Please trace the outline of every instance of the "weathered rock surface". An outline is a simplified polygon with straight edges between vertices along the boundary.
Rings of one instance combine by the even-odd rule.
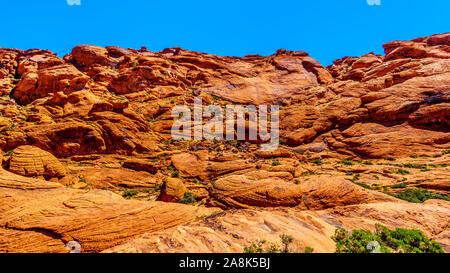
[[[50,93],[59,92],[69,93],[75,90],[79,90],[83,89],[89,80],[89,77],[76,69],[73,65],[65,63],[50,51],[42,50],[30,50],[18,57],[18,72],[21,77],[19,82],[13,92],[13,97],[21,103],[29,103],[35,100],[46,96]]]
[[[313,247],[316,253],[335,251],[335,243],[331,238],[336,228],[357,229],[369,229],[374,230],[375,223],[381,223],[391,228],[398,227],[421,229],[425,234],[441,243],[446,251],[450,250],[448,242],[448,219],[450,215],[450,202],[431,200],[421,204],[393,203],[379,203],[340,207],[326,210],[312,211],[300,211],[289,209],[259,210],[242,210],[229,212],[217,213],[198,221],[168,229],[168,230],[145,234],[116,247],[104,251],[107,252],[135,252],[168,253],[234,252],[242,253],[245,247],[262,240],[276,243],[281,246],[279,234],[291,234],[295,239],[290,247],[292,252],[303,252],[306,247]]]
[[[176,154],[171,157],[171,161],[175,168],[180,171],[182,176],[191,177],[200,177],[204,178],[207,177],[206,170],[206,163],[195,155],[188,153],[182,153],[180,154]]]
[[[9,171],[20,175],[32,177],[39,176],[50,178],[54,177],[61,178],[65,176],[66,172],[65,167],[60,163],[58,159],[48,152],[36,147],[28,145],[24,145],[17,148],[12,152],[11,157],[9,161]]]
[[[335,78],[334,82],[323,87],[304,92],[291,98],[289,107],[281,113],[282,135],[293,145],[305,144],[317,138],[322,138],[328,143],[330,149],[365,157],[406,156],[418,151],[430,153],[448,146],[449,117],[448,90],[450,83],[450,61],[448,38],[450,34],[442,34],[439,39],[435,38],[437,42],[429,43],[427,39],[418,39],[408,42],[392,42],[385,45],[386,57],[367,54],[360,58],[345,58],[336,61],[328,69]],[[413,53],[420,48],[419,53]],[[383,149],[374,149],[375,146]]]
[[[80,181],[80,179],[86,181],[87,186],[91,184],[93,188],[100,189],[118,189],[122,188],[142,190],[155,188],[160,182],[159,178],[145,171],[137,171],[125,168],[114,168],[102,166],[98,167],[87,166],[85,167],[73,167],[68,171],[67,182],[69,186]]]
[[[167,49],[160,52],[85,45],[76,46],[70,54],[61,59],[48,50],[30,50],[0,49],[0,91],[15,100],[5,100],[0,112],[6,113],[15,102],[27,107],[15,106],[17,113],[6,121],[15,126],[0,137],[0,148],[7,151],[28,143],[27,138],[36,145],[64,157],[80,154],[97,153],[114,153],[127,154],[159,151],[161,140],[157,134],[168,134],[171,127],[170,109],[176,104],[191,104],[193,96],[201,96],[206,104],[216,101],[227,103],[281,104],[281,135],[288,145],[295,146],[308,144],[314,141],[326,145],[315,147],[320,151],[332,151],[367,158],[394,156],[408,156],[412,153],[421,152],[430,155],[449,147],[449,112],[450,60],[448,39],[449,33],[406,41],[394,41],[384,45],[386,56],[370,53],[360,57],[344,57],[325,69],[306,53],[281,50],[270,56],[222,57],[175,48]],[[63,128],[77,136],[78,141],[59,131]]]
[[[110,192],[102,190],[85,191],[66,188],[59,184],[20,176],[0,170],[0,225],[0,234],[5,235],[0,237],[0,252],[68,252],[64,250],[66,242],[77,241],[81,246],[83,252],[98,252],[119,244],[132,237],[147,232],[156,231],[184,223],[208,212],[208,209],[186,205],[160,202],[143,202],[124,199],[120,196]]]
[[[305,53],[281,50],[270,56],[224,57],[172,48],[158,52],[110,47],[79,45],[62,59],[46,49],[21,50],[0,48],[0,148],[1,162],[10,172],[0,170],[0,252],[67,252],[67,241],[79,241],[83,252],[117,251],[132,252],[242,252],[244,247],[263,239],[276,242],[280,233],[293,234],[295,251],[302,252],[307,245],[319,252],[334,252],[334,244],[330,238],[336,228],[372,228],[377,221],[390,227],[418,228],[450,250],[448,222],[449,213],[450,127],[450,32],[407,41],[394,41],[384,45],[385,55],[367,54],[360,57],[344,57],[325,68]],[[280,104],[280,148],[275,151],[260,151],[260,141],[174,141],[171,136],[173,106],[182,104],[192,108],[195,96],[202,98],[204,105],[259,104]],[[196,197],[192,205],[174,204],[184,197],[187,191]],[[393,196],[420,203],[414,194],[443,200],[428,200],[422,204],[409,203]],[[24,176],[35,176],[53,181],[36,180]],[[224,213],[207,216],[224,208]]]
[[[135,160],[128,160],[123,163],[123,167],[126,168],[132,169],[138,171],[145,171],[153,174],[157,172],[158,170],[159,169],[150,162],[143,160],[133,159]]]
[[[262,171],[248,173],[243,175],[232,175],[217,180],[214,184],[211,193],[215,204],[217,202],[225,208],[275,207],[296,207],[313,210],[322,209],[338,206],[343,206],[357,204],[379,202],[399,202],[397,199],[381,193],[367,190],[352,183],[341,177],[314,177],[305,181],[302,181],[297,184],[286,182],[280,178],[276,177],[276,172],[272,178],[270,173]]]

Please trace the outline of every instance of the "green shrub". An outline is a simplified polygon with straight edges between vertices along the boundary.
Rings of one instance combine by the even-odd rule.
[[[270,243],[268,247],[265,248],[264,252],[267,253],[280,253],[283,251],[279,248],[278,244],[274,243]]]
[[[395,161],[396,159],[392,157],[388,157],[384,159],[387,161]]]
[[[284,247],[283,251],[284,253],[288,253],[289,251],[288,246],[292,243],[294,239],[291,235],[282,234],[281,233],[280,238]]]
[[[122,194],[123,197],[128,199],[138,194],[138,191],[136,190],[125,190]]]
[[[321,159],[313,159],[315,160],[311,160],[310,162],[316,165],[321,166],[322,164],[322,163]]]
[[[441,152],[444,154],[450,154],[450,149],[446,149]]]
[[[277,160],[275,160],[272,162],[272,166],[278,166],[282,164]]]
[[[175,178],[179,178],[179,172],[180,171],[176,170],[172,172],[171,176]]]
[[[265,246],[267,242],[265,240],[261,240],[263,241],[260,241],[247,247],[244,247],[244,253],[280,253],[282,252],[278,245],[274,243],[269,243],[269,245],[267,246]]]
[[[284,247],[281,249],[278,244],[272,242],[267,244],[266,240],[261,240],[256,243],[244,248],[244,253],[288,253],[289,251],[288,246],[292,243],[294,239],[291,235],[282,234],[281,233],[280,238]],[[306,248],[309,250],[314,250],[311,248]]]
[[[375,224],[376,230],[374,234],[369,230],[353,230],[351,234],[346,230],[342,228],[336,230],[334,236],[331,237],[336,243],[336,253],[368,253],[372,251],[367,247],[370,242],[376,242],[380,245],[379,252],[384,253],[442,253],[444,252],[440,244],[427,238],[420,230],[397,228],[395,230],[391,230],[386,227],[379,224]]]
[[[334,236],[330,237],[336,242],[336,253],[368,253],[367,246],[368,243],[377,240],[370,230],[353,230],[351,235],[346,229],[341,228],[336,230]]]
[[[355,165],[355,162],[352,161],[348,159],[343,159],[340,163],[347,166]]]
[[[396,173],[399,174],[404,175],[409,174],[411,173],[407,170],[402,169],[398,169]]]
[[[403,167],[408,168],[423,169],[427,169],[427,166],[425,165],[421,165],[409,163],[408,164],[404,164]]]
[[[260,241],[255,244],[253,244],[247,247],[244,247],[244,253],[263,253],[264,251],[263,246],[266,242],[267,241],[264,240]]]
[[[445,168],[449,166],[449,164],[437,164],[439,165],[433,164],[428,164],[427,166],[431,168]]]
[[[429,199],[439,199],[443,200],[450,201],[450,197],[445,196],[443,195],[430,193],[428,190],[424,189],[408,189],[406,190],[392,195],[395,197],[409,202],[416,203],[421,203]]]
[[[367,189],[371,189],[372,188],[368,185],[364,183],[360,182],[354,182],[355,184]]]
[[[185,204],[191,204],[197,202],[197,196],[191,192],[185,192],[184,197],[178,202]]]
[[[353,178],[349,179],[346,179],[354,183],[356,183],[356,181],[360,180],[360,174],[358,173],[359,174],[354,174]]]
[[[314,252],[314,248],[309,247],[305,247],[305,253],[313,253]]]
[[[404,183],[400,183],[400,184],[393,185],[391,188],[395,189],[398,188],[406,188],[407,186],[408,185]]]

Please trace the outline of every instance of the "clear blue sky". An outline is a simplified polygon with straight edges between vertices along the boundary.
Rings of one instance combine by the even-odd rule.
[[[381,0],[381,6],[369,6],[366,0],[277,0],[273,1],[259,0],[207,0],[203,1],[189,0],[184,1],[170,0],[81,0],[81,6],[69,6],[66,0],[3,0],[1,4],[2,18],[2,26],[0,30],[0,47],[11,47],[23,49],[38,48],[51,50],[62,56],[70,52],[73,47],[80,44],[90,44],[102,46],[114,45],[129,48],[139,48],[144,46],[153,51],[176,46],[191,50],[227,56],[243,56],[249,54],[271,55],[279,48],[307,51],[324,65],[344,56],[359,56],[372,51],[379,54],[383,53],[382,44],[389,41],[400,39],[405,40],[450,31],[450,0]]]

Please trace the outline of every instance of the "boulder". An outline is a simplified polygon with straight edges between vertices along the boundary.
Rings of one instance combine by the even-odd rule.
[[[87,68],[95,64],[106,66],[114,67],[118,64],[118,60],[115,58],[110,56],[108,50],[102,47],[95,46],[89,45],[80,45],[73,48],[71,54],[74,64],[78,67],[82,68]],[[114,51],[112,47],[109,52],[117,52],[117,50]]]
[[[179,153],[181,154],[176,154],[171,157],[171,160],[174,167],[180,172],[181,176],[186,177],[198,177],[202,179],[207,177],[206,170],[206,163],[193,154],[187,153]]]
[[[41,176],[49,179],[54,177],[61,178],[65,176],[66,172],[65,168],[56,157],[52,155],[52,154],[37,147],[28,145],[24,145],[17,148],[12,152],[9,164],[9,171],[21,175],[30,177]]]
[[[265,171],[257,171],[239,175],[232,175],[221,178],[215,182],[211,191],[211,196],[213,197],[212,204],[225,208],[275,207],[297,207],[301,209],[314,210],[323,209],[333,207],[367,203],[384,202],[401,202],[400,200],[382,193],[365,189],[341,177],[312,177],[307,179],[303,178],[298,184],[287,182],[277,176],[276,172],[271,178]]]
[[[125,168],[134,169],[132,170],[141,171],[145,171],[154,174],[158,171],[158,168],[152,163],[145,160],[139,159],[131,159],[125,161],[122,166]]]
[[[159,200],[167,202],[176,202],[182,199],[183,198],[186,191],[186,188],[182,180],[177,178],[167,177],[169,178],[166,178],[163,184],[159,198]]]

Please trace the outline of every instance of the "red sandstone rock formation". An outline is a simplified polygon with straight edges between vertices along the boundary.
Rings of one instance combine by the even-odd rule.
[[[303,52],[280,50],[270,56],[223,57],[173,48],[158,52],[110,47],[79,45],[62,59],[47,50],[0,49],[0,153],[5,170],[0,170],[0,252],[67,252],[65,242],[78,240],[84,252],[184,252],[240,252],[258,239],[275,240],[281,232],[293,234],[298,251],[309,245],[319,252],[333,252],[334,246],[330,238],[336,228],[371,228],[377,222],[393,227],[419,228],[450,251],[448,221],[450,217],[449,202],[444,200],[428,200],[422,204],[414,204],[392,197],[405,190],[427,190],[444,198],[449,196],[450,166],[450,33],[405,41],[396,41],[385,44],[385,56],[368,53],[361,57],[344,57],[326,68]],[[215,141],[172,141],[170,131],[173,121],[171,110],[177,104],[192,106],[195,95],[202,98],[204,104],[280,104],[281,148],[271,152],[260,152],[258,143]],[[192,204],[175,204],[186,192],[195,197]]]

